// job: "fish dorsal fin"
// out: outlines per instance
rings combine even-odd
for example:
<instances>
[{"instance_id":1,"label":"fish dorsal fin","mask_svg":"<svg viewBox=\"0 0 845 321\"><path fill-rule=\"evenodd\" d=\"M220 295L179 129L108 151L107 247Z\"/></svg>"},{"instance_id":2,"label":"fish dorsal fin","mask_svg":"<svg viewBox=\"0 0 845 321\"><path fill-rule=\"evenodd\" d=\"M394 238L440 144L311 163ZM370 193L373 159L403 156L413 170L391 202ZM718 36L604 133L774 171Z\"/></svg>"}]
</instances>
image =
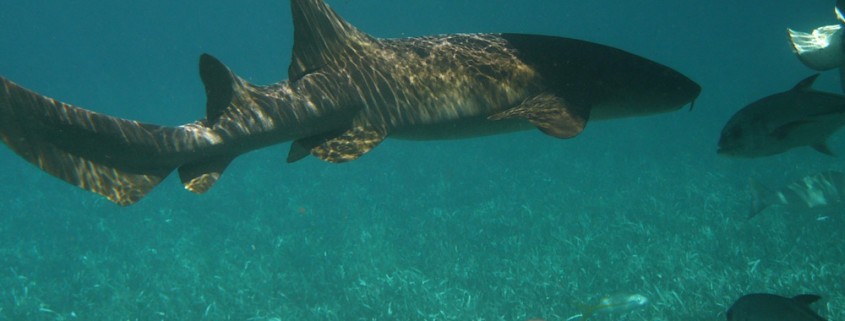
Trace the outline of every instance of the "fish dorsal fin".
<instances>
[{"instance_id":1,"label":"fish dorsal fin","mask_svg":"<svg viewBox=\"0 0 845 321\"><path fill-rule=\"evenodd\" d=\"M291 8L294 26L294 44L291 64L288 71L288 77L292 83L311 72L325 65L335 64L339 53L358 44L372 41L371 37L360 31L338 15L322 0L291 0Z\"/></svg>"},{"instance_id":2,"label":"fish dorsal fin","mask_svg":"<svg viewBox=\"0 0 845 321\"><path fill-rule=\"evenodd\" d=\"M801 294L803 295L798 295L792 298L795 301L801 304L808 306L813 303L821 299L821 296L812 294Z\"/></svg>"},{"instance_id":3,"label":"fish dorsal fin","mask_svg":"<svg viewBox=\"0 0 845 321\"><path fill-rule=\"evenodd\" d=\"M805 91L810 90L816 79L819 75L818 73L817 73L802 80L794 86L792 90L795 91Z\"/></svg>"}]
</instances>

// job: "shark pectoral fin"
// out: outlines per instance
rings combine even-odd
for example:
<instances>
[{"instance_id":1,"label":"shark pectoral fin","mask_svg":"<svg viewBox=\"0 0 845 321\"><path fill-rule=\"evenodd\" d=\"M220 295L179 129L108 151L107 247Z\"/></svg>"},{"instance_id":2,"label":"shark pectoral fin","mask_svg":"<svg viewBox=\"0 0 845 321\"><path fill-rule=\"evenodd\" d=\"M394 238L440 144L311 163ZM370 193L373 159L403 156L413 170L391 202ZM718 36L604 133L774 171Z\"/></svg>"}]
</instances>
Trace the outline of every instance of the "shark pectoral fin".
<instances>
[{"instance_id":1,"label":"shark pectoral fin","mask_svg":"<svg viewBox=\"0 0 845 321\"><path fill-rule=\"evenodd\" d=\"M310 149L310 153L314 156L322 160L334 163L340 163L354 160L373 149L377 145L383 141L386 136L386 132L362 126L356 126L334 137L324 140Z\"/></svg>"},{"instance_id":2,"label":"shark pectoral fin","mask_svg":"<svg viewBox=\"0 0 845 321\"><path fill-rule=\"evenodd\" d=\"M236 156L224 156L186 164L178 168L178 172L185 189L197 194L201 194L209 190L218 179L226 168Z\"/></svg>"},{"instance_id":3,"label":"shark pectoral fin","mask_svg":"<svg viewBox=\"0 0 845 321\"><path fill-rule=\"evenodd\" d=\"M286 161L288 163L292 163L300 160L310 155L312 150L318 146L323 144L330 140L343 134L345 131L332 131L299 139L292 142Z\"/></svg>"},{"instance_id":4,"label":"shark pectoral fin","mask_svg":"<svg viewBox=\"0 0 845 321\"><path fill-rule=\"evenodd\" d=\"M521 118L529 121L544 133L559 138L570 138L575 136L582 132L589 116L589 109L576 107L567 105L565 101L557 96L552 94L540 94L523 102L523 103L517 106L490 116L487 118L490 120L499 120Z\"/></svg>"}]
</instances>

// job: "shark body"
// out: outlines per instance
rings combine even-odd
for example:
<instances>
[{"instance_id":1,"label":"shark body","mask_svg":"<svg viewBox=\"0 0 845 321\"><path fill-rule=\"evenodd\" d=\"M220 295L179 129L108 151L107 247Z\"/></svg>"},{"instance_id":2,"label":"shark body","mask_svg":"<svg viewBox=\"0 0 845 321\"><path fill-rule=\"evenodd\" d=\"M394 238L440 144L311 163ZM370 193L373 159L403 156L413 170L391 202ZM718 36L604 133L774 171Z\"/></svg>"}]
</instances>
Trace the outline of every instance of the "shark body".
<instances>
[{"instance_id":1,"label":"shark body","mask_svg":"<svg viewBox=\"0 0 845 321\"><path fill-rule=\"evenodd\" d=\"M321 0L291 0L294 28L294 45L288 80L263 87L248 83L212 56L203 53L198 68L207 93L206 117L198 121L177 127L160 126L107 116L45 97L0 77L0 138L15 152L48 173L84 189L101 194L120 206L136 203L171 172L177 169L185 188L198 194L208 190L236 156L266 146L292 141L288 159L289 163L310 155L333 163L355 160L389 137L423 140L474 137L537 128L549 135L566 139L580 134L589 119L606 119L646 115L675 110L694 101L700 92L699 85L671 68L615 48L579 40L550 36L515 34L457 34L397 39L379 39L362 32L341 18Z\"/></svg>"}]
</instances>

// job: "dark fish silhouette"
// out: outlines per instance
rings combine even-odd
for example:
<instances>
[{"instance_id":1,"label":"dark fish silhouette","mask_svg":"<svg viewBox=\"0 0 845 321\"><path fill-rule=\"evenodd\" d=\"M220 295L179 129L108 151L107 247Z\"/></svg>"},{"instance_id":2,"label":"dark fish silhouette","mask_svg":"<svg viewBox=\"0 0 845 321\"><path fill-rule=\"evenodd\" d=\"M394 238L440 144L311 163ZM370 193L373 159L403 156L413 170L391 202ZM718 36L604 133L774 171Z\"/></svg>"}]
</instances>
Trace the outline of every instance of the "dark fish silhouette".
<instances>
[{"instance_id":1,"label":"dark fish silhouette","mask_svg":"<svg viewBox=\"0 0 845 321\"><path fill-rule=\"evenodd\" d=\"M820 296L806 294L789 298L771 294L759 293L745 295L739 299L727 310L727 321L827 321L809 308L810 304L820 299Z\"/></svg>"},{"instance_id":2,"label":"dark fish silhouette","mask_svg":"<svg viewBox=\"0 0 845 321\"><path fill-rule=\"evenodd\" d=\"M811 87L818 75L817 74L800 81L793 89L766 97L750 104L739 111L729 120L723 129L718 144L718 154L751 158L779 154L796 147L809 146L822 153L829 155L833 154L826 144L827 138L845 124L845 96L813 90Z\"/></svg>"},{"instance_id":3,"label":"dark fish silhouette","mask_svg":"<svg viewBox=\"0 0 845 321\"><path fill-rule=\"evenodd\" d=\"M116 204L127 205L136 202L175 169L187 189L199 194L210 188L234 158L248 151L293 140L287 161L293 162L310 154L329 162L342 162L356 159L389 137L412 139L445 139L497 134L537 127L544 133L564 139L580 134L588 120L627 117L672 111L692 102L700 92L699 85L673 69L618 49L584 41L551 36L516 34L458 34L398 39L377 39L362 32L342 19L321 0L291 0L295 43L287 80L267 86L251 85L210 55L200 56L199 70L207 95L207 111L204 119L178 127L165 127L116 118L75 107L37 94L0 77L0 137L16 153L47 172L81 188L104 195Z\"/></svg>"},{"instance_id":4,"label":"dark fish silhouette","mask_svg":"<svg viewBox=\"0 0 845 321\"><path fill-rule=\"evenodd\" d=\"M752 204L749 218L753 217L772 205L783 206L792 211L798 212L813 211L821 211L835 209L841 209L845 202L845 174L837 171L826 171L804 177L788 184L782 188L773 190L766 188L754 180L749 181L752 194Z\"/></svg>"}]
</instances>

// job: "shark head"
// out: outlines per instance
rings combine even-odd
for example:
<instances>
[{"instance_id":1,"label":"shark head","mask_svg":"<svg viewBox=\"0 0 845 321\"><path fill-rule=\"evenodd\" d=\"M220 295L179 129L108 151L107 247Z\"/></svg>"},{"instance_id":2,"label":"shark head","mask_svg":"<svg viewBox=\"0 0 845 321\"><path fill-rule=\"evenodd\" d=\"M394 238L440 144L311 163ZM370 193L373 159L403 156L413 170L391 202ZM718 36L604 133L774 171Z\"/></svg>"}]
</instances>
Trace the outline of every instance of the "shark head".
<instances>
[{"instance_id":1,"label":"shark head","mask_svg":"<svg viewBox=\"0 0 845 321\"><path fill-rule=\"evenodd\" d=\"M674 111L688 104L692 105L701 91L700 85L686 76L669 67L623 50L582 40L550 36L517 34L503 34L502 36L516 49L520 58L537 70L556 93L571 103L590 106L590 119L596 120L643 116Z\"/></svg>"}]
</instances>

